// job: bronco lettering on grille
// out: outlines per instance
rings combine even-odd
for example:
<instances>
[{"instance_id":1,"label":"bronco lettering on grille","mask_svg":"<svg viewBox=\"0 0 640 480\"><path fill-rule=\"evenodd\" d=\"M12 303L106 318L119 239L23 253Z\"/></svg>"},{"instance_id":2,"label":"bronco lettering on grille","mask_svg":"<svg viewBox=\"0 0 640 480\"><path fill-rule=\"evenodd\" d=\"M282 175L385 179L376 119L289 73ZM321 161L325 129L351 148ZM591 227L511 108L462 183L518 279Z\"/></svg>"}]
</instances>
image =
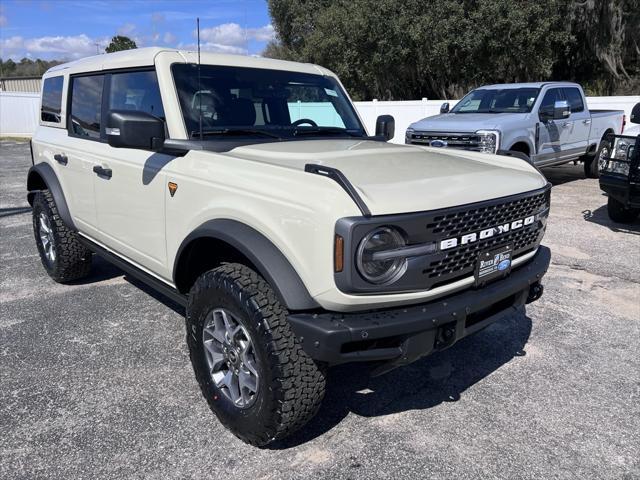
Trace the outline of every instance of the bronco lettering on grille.
<instances>
[{"instance_id":1,"label":"bronco lettering on grille","mask_svg":"<svg viewBox=\"0 0 640 480\"><path fill-rule=\"evenodd\" d=\"M444 250L453 248L459 245L464 245L495 236L533 224L535 220L535 215L533 215L525 218L516 220L512 222L482 230L479 232L469 233L464 235L443 240L440 243L440 250Z\"/></svg>"}]
</instances>

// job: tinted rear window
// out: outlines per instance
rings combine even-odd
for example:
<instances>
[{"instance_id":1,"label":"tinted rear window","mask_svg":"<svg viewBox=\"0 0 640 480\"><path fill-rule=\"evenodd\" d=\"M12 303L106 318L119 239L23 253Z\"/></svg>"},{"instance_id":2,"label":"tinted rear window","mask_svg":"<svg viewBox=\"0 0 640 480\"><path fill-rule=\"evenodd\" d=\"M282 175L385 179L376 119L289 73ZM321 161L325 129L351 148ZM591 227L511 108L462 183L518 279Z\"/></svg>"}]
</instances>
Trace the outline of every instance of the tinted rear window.
<instances>
[{"instance_id":1,"label":"tinted rear window","mask_svg":"<svg viewBox=\"0 0 640 480\"><path fill-rule=\"evenodd\" d=\"M44 80L41 110L41 120L46 122L61 123L61 114L62 92L64 79L62 75L55 77L51 77Z\"/></svg>"},{"instance_id":2,"label":"tinted rear window","mask_svg":"<svg viewBox=\"0 0 640 480\"><path fill-rule=\"evenodd\" d=\"M101 133L101 107L104 76L102 75L76 77L72 79L71 96L72 94L70 118L72 134L92 139L100 139Z\"/></svg>"}]
</instances>

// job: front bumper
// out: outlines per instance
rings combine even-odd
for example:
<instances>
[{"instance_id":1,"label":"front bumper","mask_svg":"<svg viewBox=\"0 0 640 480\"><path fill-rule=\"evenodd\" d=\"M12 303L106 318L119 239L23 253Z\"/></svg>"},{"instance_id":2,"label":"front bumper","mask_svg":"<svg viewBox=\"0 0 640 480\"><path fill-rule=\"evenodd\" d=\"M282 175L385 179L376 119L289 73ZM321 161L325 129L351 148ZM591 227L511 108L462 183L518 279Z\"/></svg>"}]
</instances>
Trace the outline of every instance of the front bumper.
<instances>
[{"instance_id":1,"label":"front bumper","mask_svg":"<svg viewBox=\"0 0 640 480\"><path fill-rule=\"evenodd\" d=\"M386 361L377 374L410 363L433 352L449 347L461 339L480 330L521 306L537 299L542 293L541 280L548 268L550 261L550 249L541 245L532 260L513 271L508 277L479 289L468 290L424 304L374 311L342 314L338 313L299 313L288 316L291 326L306 352L314 359L331 364L337 364L358 361Z\"/></svg>"},{"instance_id":2,"label":"front bumper","mask_svg":"<svg viewBox=\"0 0 640 480\"><path fill-rule=\"evenodd\" d=\"M632 208L640 208L640 183L630 181L628 177L614 174L601 173L599 181L601 190L603 190L608 196L612 197L626 206Z\"/></svg>"}]
</instances>

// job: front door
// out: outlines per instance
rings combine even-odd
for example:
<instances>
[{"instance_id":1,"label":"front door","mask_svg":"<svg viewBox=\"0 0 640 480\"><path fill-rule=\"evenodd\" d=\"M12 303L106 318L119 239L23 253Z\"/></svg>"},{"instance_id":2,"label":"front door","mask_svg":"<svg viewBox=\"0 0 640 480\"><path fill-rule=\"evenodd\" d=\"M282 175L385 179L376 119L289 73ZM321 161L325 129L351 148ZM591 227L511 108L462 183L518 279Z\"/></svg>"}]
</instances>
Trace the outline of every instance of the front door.
<instances>
[{"instance_id":1,"label":"front door","mask_svg":"<svg viewBox=\"0 0 640 480\"><path fill-rule=\"evenodd\" d=\"M166 262L165 225L165 198L169 193L163 167L175 157L144 150L110 147L107 143L99 144L101 162L93 180L101 242L139 265L155 272L167 273ZM144 111L164 119L164 113L155 70L110 73L105 80L108 84L103 103L106 109L127 109Z\"/></svg>"},{"instance_id":2,"label":"front door","mask_svg":"<svg viewBox=\"0 0 640 480\"><path fill-rule=\"evenodd\" d=\"M565 135L564 129L566 129L566 120L562 119L557 120L553 119L542 121L539 122L538 142L536 159L535 163L542 165L552 163L562 158L562 136ZM549 106L553 107L556 101L564 100L561 88L550 88L545 94L538 109Z\"/></svg>"}]
</instances>

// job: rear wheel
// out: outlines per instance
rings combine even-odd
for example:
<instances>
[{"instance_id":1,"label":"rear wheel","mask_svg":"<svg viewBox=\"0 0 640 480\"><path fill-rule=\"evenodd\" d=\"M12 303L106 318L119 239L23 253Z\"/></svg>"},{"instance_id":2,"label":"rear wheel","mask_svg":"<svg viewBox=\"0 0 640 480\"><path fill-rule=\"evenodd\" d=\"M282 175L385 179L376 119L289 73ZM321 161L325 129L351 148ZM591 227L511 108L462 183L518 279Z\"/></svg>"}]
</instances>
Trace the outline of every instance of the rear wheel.
<instances>
[{"instance_id":1,"label":"rear wheel","mask_svg":"<svg viewBox=\"0 0 640 480\"><path fill-rule=\"evenodd\" d=\"M43 266L51 278L57 282L64 283L80 279L88 275L91 269L92 253L83 245L79 241L77 234L65 226L60 217L52 195L48 189L36 193L33 200L32 215L33 228L37 246Z\"/></svg>"},{"instance_id":2,"label":"rear wheel","mask_svg":"<svg viewBox=\"0 0 640 480\"><path fill-rule=\"evenodd\" d=\"M187 338L192 364L203 395L220 421L239 438L248 443L260 446L285 437L301 427L317 413L325 391L325 370L305 353L289 326L286 309L280 304L270 286L254 271L241 264L226 264L200 275L190 292L186 318Z\"/></svg>"},{"instance_id":3,"label":"rear wheel","mask_svg":"<svg viewBox=\"0 0 640 480\"><path fill-rule=\"evenodd\" d=\"M599 171L606 165L606 157L610 157L610 152L611 146L609 142L605 140L602 140L594 156L584 158L584 166L585 176L588 178L599 178Z\"/></svg>"},{"instance_id":4,"label":"rear wheel","mask_svg":"<svg viewBox=\"0 0 640 480\"><path fill-rule=\"evenodd\" d=\"M625 205L612 197L608 197L608 203L607 205L609 217L614 221L620 223L631 223L637 218L640 213L640 209L635 208L631 208L625 207Z\"/></svg>"}]
</instances>

